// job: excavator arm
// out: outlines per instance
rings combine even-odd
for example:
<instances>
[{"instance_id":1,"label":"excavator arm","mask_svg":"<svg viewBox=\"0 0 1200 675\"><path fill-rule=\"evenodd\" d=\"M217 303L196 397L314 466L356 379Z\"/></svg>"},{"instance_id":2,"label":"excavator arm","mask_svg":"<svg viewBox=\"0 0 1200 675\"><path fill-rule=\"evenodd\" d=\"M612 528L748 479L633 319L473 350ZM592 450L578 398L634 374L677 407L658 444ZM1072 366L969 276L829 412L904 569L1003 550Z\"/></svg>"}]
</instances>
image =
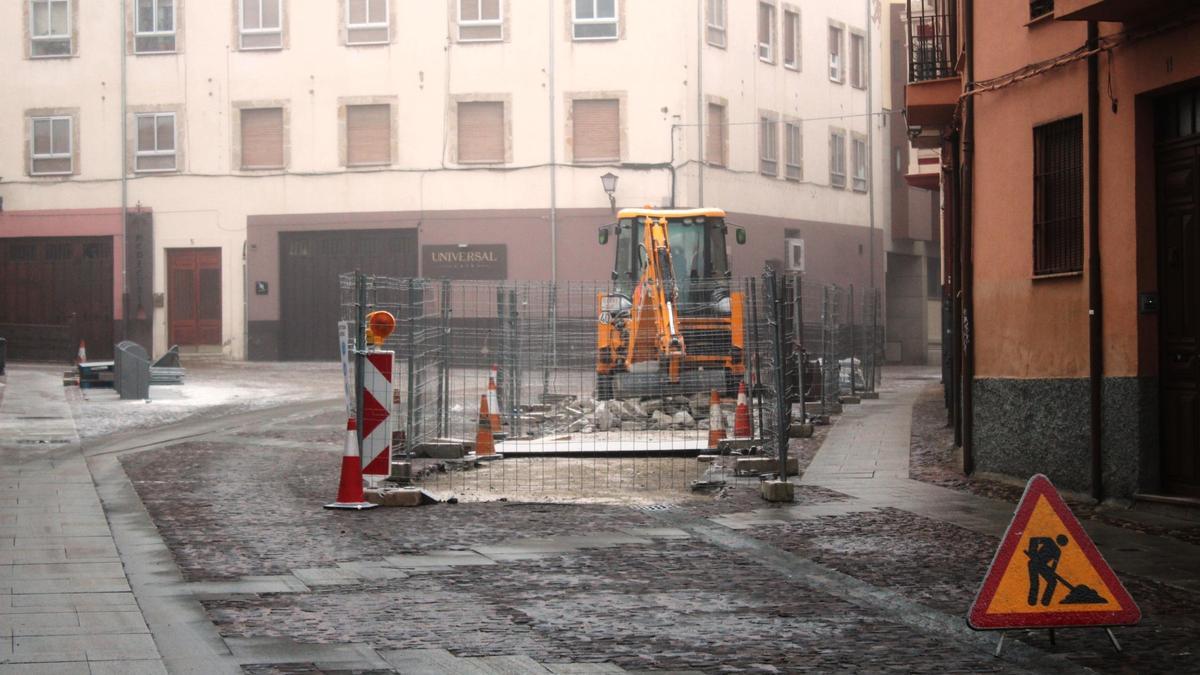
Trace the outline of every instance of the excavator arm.
<instances>
[{"instance_id":1,"label":"excavator arm","mask_svg":"<svg viewBox=\"0 0 1200 675\"><path fill-rule=\"evenodd\" d=\"M642 272L633 294L629 336L624 357L626 369L632 371L638 369L635 364L651 362L669 368L671 382L678 382L680 363L686 354L686 348L679 325L677 309L678 290L674 279L666 217L657 219L647 216L644 222L642 243L639 249L643 258Z\"/></svg>"}]
</instances>

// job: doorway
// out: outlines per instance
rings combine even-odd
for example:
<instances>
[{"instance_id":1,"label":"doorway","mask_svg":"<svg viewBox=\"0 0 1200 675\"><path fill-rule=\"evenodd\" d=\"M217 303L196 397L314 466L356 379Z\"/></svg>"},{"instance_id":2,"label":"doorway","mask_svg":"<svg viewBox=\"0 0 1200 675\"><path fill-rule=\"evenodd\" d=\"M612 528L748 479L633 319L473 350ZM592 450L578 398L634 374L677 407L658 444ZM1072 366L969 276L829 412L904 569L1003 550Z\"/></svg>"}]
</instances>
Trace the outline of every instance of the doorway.
<instances>
[{"instance_id":1,"label":"doorway","mask_svg":"<svg viewBox=\"0 0 1200 675\"><path fill-rule=\"evenodd\" d=\"M1156 103L1156 164L1159 291L1161 298L1160 323L1160 382L1162 481L1166 493L1200 498L1200 85L1159 99Z\"/></svg>"},{"instance_id":2,"label":"doorway","mask_svg":"<svg viewBox=\"0 0 1200 675\"><path fill-rule=\"evenodd\" d=\"M169 343L173 345L188 346L220 345L222 332L221 317L221 250L217 248L197 248L193 249L167 249L168 331Z\"/></svg>"}]
</instances>

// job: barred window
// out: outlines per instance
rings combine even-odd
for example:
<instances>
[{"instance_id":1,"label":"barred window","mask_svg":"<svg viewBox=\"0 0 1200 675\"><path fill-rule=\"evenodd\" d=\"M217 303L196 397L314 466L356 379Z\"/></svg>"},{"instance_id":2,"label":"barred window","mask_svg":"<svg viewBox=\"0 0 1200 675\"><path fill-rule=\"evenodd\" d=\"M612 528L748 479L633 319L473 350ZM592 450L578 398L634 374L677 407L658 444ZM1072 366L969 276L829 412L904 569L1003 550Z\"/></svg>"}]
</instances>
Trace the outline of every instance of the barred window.
<instances>
[{"instance_id":1,"label":"barred window","mask_svg":"<svg viewBox=\"0 0 1200 675\"><path fill-rule=\"evenodd\" d=\"M1035 19L1054 12L1054 0L1030 0L1030 20Z\"/></svg>"},{"instance_id":2,"label":"barred window","mask_svg":"<svg viewBox=\"0 0 1200 675\"><path fill-rule=\"evenodd\" d=\"M1033 263L1033 275L1046 275L1082 271L1083 243L1082 115L1070 118L1034 128L1034 192L1033 215L1034 222Z\"/></svg>"}]
</instances>

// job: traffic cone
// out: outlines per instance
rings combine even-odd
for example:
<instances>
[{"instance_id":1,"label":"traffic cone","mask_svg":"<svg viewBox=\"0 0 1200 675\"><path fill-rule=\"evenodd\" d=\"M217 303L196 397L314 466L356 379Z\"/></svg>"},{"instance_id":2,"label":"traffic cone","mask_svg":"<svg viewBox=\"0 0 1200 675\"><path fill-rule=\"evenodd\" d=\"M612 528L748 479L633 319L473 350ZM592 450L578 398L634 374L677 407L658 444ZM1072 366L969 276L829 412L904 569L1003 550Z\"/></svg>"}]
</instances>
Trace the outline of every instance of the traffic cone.
<instances>
[{"instance_id":1,"label":"traffic cone","mask_svg":"<svg viewBox=\"0 0 1200 675\"><path fill-rule=\"evenodd\" d=\"M488 405L488 397L485 393L481 398L478 428L475 446L475 454L478 456L489 456L495 454L495 450Z\"/></svg>"},{"instance_id":2,"label":"traffic cone","mask_svg":"<svg viewBox=\"0 0 1200 675\"><path fill-rule=\"evenodd\" d=\"M324 505L325 509L356 510L363 510L373 508L378 505L364 501L363 476L361 469L361 459L359 454L356 433L356 422L354 417L349 417L347 424L347 431L344 448L338 493L336 502Z\"/></svg>"},{"instance_id":3,"label":"traffic cone","mask_svg":"<svg viewBox=\"0 0 1200 675\"><path fill-rule=\"evenodd\" d=\"M491 430L493 434L501 432L501 420L498 413L499 409L497 394L496 381L494 375L489 377L487 393L487 398L489 414L489 419L491 426ZM493 371L495 370L495 366L493 366Z\"/></svg>"},{"instance_id":4,"label":"traffic cone","mask_svg":"<svg viewBox=\"0 0 1200 675\"><path fill-rule=\"evenodd\" d=\"M724 430L723 415L721 408L719 395L716 389L712 389L710 400L709 424L710 428L708 440L708 448L716 448L719 442L727 437Z\"/></svg>"},{"instance_id":5,"label":"traffic cone","mask_svg":"<svg viewBox=\"0 0 1200 675\"><path fill-rule=\"evenodd\" d=\"M740 382L739 387L734 422L734 428L733 433L735 438L748 438L753 436L753 431L751 417L748 402L746 386L744 382Z\"/></svg>"},{"instance_id":6,"label":"traffic cone","mask_svg":"<svg viewBox=\"0 0 1200 675\"><path fill-rule=\"evenodd\" d=\"M86 344L84 340L81 339L77 354L76 365L83 363L87 361L86 348Z\"/></svg>"}]
</instances>

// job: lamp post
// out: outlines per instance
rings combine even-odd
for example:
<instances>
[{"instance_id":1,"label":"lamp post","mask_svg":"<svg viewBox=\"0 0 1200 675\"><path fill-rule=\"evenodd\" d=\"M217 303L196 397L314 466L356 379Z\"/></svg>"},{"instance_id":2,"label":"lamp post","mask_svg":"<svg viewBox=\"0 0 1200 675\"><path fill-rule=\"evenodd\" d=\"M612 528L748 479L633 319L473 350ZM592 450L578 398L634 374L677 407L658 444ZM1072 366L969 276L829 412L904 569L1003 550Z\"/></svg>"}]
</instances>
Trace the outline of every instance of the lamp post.
<instances>
[{"instance_id":1,"label":"lamp post","mask_svg":"<svg viewBox=\"0 0 1200 675\"><path fill-rule=\"evenodd\" d=\"M610 208L615 215L615 191L618 179L618 176L608 172L600 177L602 182L603 189L608 196L610 203Z\"/></svg>"}]
</instances>

